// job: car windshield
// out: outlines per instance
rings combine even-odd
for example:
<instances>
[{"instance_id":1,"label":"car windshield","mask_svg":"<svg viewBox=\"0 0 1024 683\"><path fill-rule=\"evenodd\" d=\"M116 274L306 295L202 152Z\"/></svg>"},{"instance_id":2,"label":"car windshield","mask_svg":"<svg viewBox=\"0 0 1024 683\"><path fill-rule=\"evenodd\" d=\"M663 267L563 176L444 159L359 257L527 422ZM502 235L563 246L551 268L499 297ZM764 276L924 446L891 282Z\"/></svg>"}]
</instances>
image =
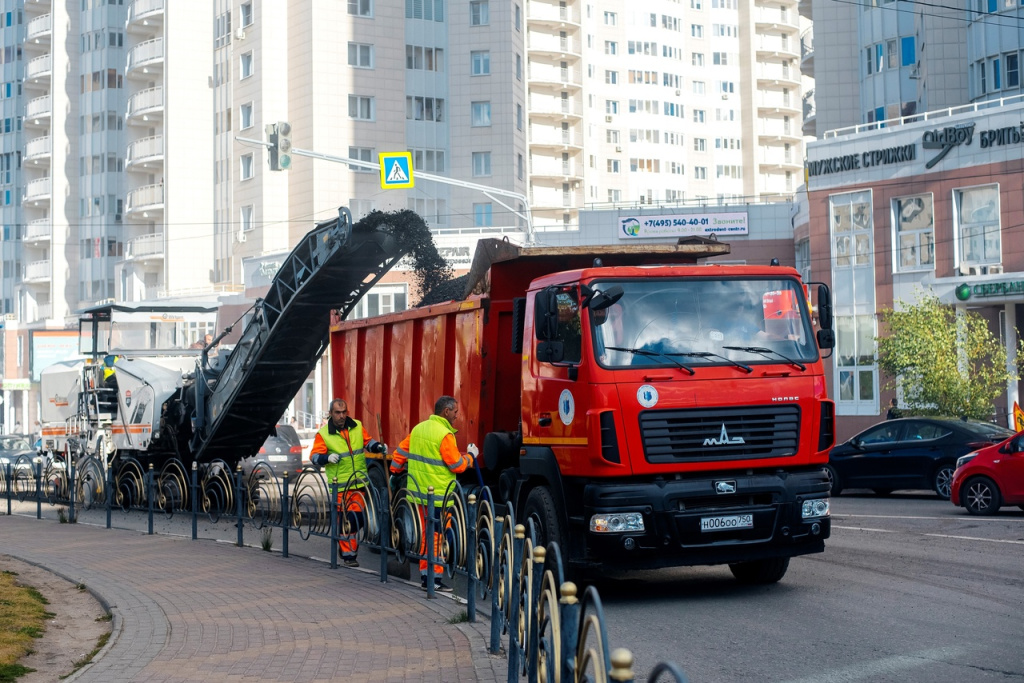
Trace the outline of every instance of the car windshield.
<instances>
[{"instance_id":1,"label":"car windshield","mask_svg":"<svg viewBox=\"0 0 1024 683\"><path fill-rule=\"evenodd\" d=\"M1015 432L1009 429L996 424L984 422L966 422L960 424L964 429L985 438L997 438L1004 439L1013 436Z\"/></svg>"},{"instance_id":2,"label":"car windshield","mask_svg":"<svg viewBox=\"0 0 1024 683\"><path fill-rule=\"evenodd\" d=\"M818 357L805 294L796 279L769 279L652 278L641 280L621 280L592 283L598 289L605 289L614 284L623 287L624 295L607 309L592 312L590 317L596 356L602 366L612 368L642 365L669 366L682 363L689 367L734 362L747 364L784 362L788 359L807 362Z\"/></svg>"},{"instance_id":3,"label":"car windshield","mask_svg":"<svg viewBox=\"0 0 1024 683\"><path fill-rule=\"evenodd\" d=\"M290 445L300 445L300 438L296 431L292 426L284 424L280 424L276 426L277 436L288 443Z\"/></svg>"},{"instance_id":4,"label":"car windshield","mask_svg":"<svg viewBox=\"0 0 1024 683\"><path fill-rule=\"evenodd\" d=\"M24 438L14 437L0 437L0 450L10 451L15 450L27 450L30 448L28 440Z\"/></svg>"}]
</instances>

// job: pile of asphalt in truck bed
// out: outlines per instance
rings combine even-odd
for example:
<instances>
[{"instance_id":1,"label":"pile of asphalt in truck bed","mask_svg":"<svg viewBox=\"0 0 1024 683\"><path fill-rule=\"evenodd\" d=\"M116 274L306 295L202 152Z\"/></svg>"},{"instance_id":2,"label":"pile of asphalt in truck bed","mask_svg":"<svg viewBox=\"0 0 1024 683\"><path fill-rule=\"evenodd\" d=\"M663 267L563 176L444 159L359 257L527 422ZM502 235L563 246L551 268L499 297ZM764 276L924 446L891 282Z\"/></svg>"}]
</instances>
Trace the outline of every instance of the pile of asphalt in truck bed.
<instances>
[{"instance_id":1,"label":"pile of asphalt in truck bed","mask_svg":"<svg viewBox=\"0 0 1024 683\"><path fill-rule=\"evenodd\" d=\"M453 280L453 272L449 263L438 253L428 226L421 216L410 210L402 210L391 212L373 211L354 225L355 230L379 230L394 236L407 251L413 262L415 283L425 299L429 297L433 300L437 289L439 295L448 291ZM463 298L460 288L457 294L438 299L434 302Z\"/></svg>"}]
</instances>

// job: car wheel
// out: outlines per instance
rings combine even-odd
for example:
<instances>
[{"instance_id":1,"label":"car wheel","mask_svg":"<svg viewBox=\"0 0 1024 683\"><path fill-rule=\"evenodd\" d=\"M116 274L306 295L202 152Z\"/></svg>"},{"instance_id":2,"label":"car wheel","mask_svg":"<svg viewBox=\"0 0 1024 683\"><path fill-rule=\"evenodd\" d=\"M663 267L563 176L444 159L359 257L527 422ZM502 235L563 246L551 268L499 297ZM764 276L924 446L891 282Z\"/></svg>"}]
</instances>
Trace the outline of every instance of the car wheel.
<instances>
[{"instance_id":1,"label":"car wheel","mask_svg":"<svg viewBox=\"0 0 1024 683\"><path fill-rule=\"evenodd\" d=\"M787 571L790 559L786 558L772 558L748 562L734 563L729 565L731 571L739 583L750 585L759 585L775 583L781 580Z\"/></svg>"},{"instance_id":2,"label":"car wheel","mask_svg":"<svg viewBox=\"0 0 1024 683\"><path fill-rule=\"evenodd\" d=\"M961 501L970 514L979 515L994 515L1000 507L1001 498L998 488L992 480L986 477L976 477L967 481L961 492Z\"/></svg>"},{"instance_id":3,"label":"car wheel","mask_svg":"<svg viewBox=\"0 0 1024 683\"><path fill-rule=\"evenodd\" d=\"M833 465L825 465L823 468L828 478L830 485L830 494L833 496L839 496L842 490L841 480Z\"/></svg>"},{"instance_id":4,"label":"car wheel","mask_svg":"<svg viewBox=\"0 0 1024 683\"><path fill-rule=\"evenodd\" d=\"M888 496L892 494L893 489L889 488L875 488L873 490L876 495L881 496Z\"/></svg>"},{"instance_id":5,"label":"car wheel","mask_svg":"<svg viewBox=\"0 0 1024 683\"><path fill-rule=\"evenodd\" d=\"M933 476L933 489L941 499L946 500L950 499L952 481L955 468L949 464L942 464L935 472Z\"/></svg>"}]
</instances>

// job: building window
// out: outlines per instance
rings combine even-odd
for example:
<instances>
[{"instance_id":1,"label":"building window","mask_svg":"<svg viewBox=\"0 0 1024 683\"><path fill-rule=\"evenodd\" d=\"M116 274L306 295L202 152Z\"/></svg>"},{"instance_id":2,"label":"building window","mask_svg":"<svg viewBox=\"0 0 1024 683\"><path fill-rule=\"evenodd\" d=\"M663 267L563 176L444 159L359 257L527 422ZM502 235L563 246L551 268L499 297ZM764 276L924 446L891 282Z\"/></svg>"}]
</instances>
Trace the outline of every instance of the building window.
<instances>
[{"instance_id":1,"label":"building window","mask_svg":"<svg viewBox=\"0 0 1024 683\"><path fill-rule=\"evenodd\" d=\"M1001 247L999 189L998 184L978 187L954 190L955 214L955 228L957 236L958 263L964 265L1001 264Z\"/></svg>"},{"instance_id":2,"label":"building window","mask_svg":"<svg viewBox=\"0 0 1024 683\"><path fill-rule=\"evenodd\" d=\"M252 230L254 226L253 220L254 214L254 206L250 205L242 206L240 210L240 225L241 231L246 232Z\"/></svg>"},{"instance_id":3,"label":"building window","mask_svg":"<svg viewBox=\"0 0 1024 683\"><path fill-rule=\"evenodd\" d=\"M515 75L518 80L522 80L522 58L520 54L516 53L515 58Z\"/></svg>"},{"instance_id":4,"label":"building window","mask_svg":"<svg viewBox=\"0 0 1024 683\"><path fill-rule=\"evenodd\" d=\"M892 199L893 221L895 228L894 245L898 256L893 260L897 265L897 272L901 272L934 268L934 229L933 196L928 194Z\"/></svg>"},{"instance_id":5,"label":"building window","mask_svg":"<svg viewBox=\"0 0 1024 683\"><path fill-rule=\"evenodd\" d=\"M603 14L604 24L610 26L617 26L617 14L614 12L605 11Z\"/></svg>"},{"instance_id":6,"label":"building window","mask_svg":"<svg viewBox=\"0 0 1024 683\"><path fill-rule=\"evenodd\" d=\"M373 45L349 42L348 45L348 65L358 68L373 68Z\"/></svg>"},{"instance_id":7,"label":"building window","mask_svg":"<svg viewBox=\"0 0 1024 683\"><path fill-rule=\"evenodd\" d=\"M444 121L444 99L440 98L413 96L406 96L406 119L411 120L441 122Z\"/></svg>"},{"instance_id":8,"label":"building window","mask_svg":"<svg viewBox=\"0 0 1024 683\"><path fill-rule=\"evenodd\" d=\"M618 72L613 70L605 70L605 84L618 84Z\"/></svg>"},{"instance_id":9,"label":"building window","mask_svg":"<svg viewBox=\"0 0 1024 683\"><path fill-rule=\"evenodd\" d=\"M705 81L693 81L692 86L693 94L698 95L705 95Z\"/></svg>"},{"instance_id":10,"label":"building window","mask_svg":"<svg viewBox=\"0 0 1024 683\"><path fill-rule=\"evenodd\" d=\"M514 4L514 27L517 32L521 30L521 8L519 4Z\"/></svg>"},{"instance_id":11,"label":"building window","mask_svg":"<svg viewBox=\"0 0 1024 683\"><path fill-rule=\"evenodd\" d=\"M707 167L699 166L694 166L694 178L697 180L707 180Z\"/></svg>"},{"instance_id":12,"label":"building window","mask_svg":"<svg viewBox=\"0 0 1024 683\"><path fill-rule=\"evenodd\" d=\"M618 101L606 100L605 107L605 113L611 115L618 114L619 105Z\"/></svg>"},{"instance_id":13,"label":"building window","mask_svg":"<svg viewBox=\"0 0 1024 683\"><path fill-rule=\"evenodd\" d=\"M715 65L720 65L724 66L728 65L728 53L724 52L713 52L712 54L713 58L712 63Z\"/></svg>"},{"instance_id":14,"label":"building window","mask_svg":"<svg viewBox=\"0 0 1024 683\"><path fill-rule=\"evenodd\" d=\"M240 79L244 79L252 76L254 71L253 53L250 51L240 55Z\"/></svg>"},{"instance_id":15,"label":"building window","mask_svg":"<svg viewBox=\"0 0 1024 683\"><path fill-rule=\"evenodd\" d=\"M604 51L606 55L617 55L617 42L613 41L605 41L604 46Z\"/></svg>"},{"instance_id":16,"label":"building window","mask_svg":"<svg viewBox=\"0 0 1024 683\"><path fill-rule=\"evenodd\" d=\"M694 109L693 112L693 123L704 123L706 118L706 114L704 110Z\"/></svg>"},{"instance_id":17,"label":"building window","mask_svg":"<svg viewBox=\"0 0 1024 683\"><path fill-rule=\"evenodd\" d=\"M522 131L523 129L523 109L521 104L517 103L516 106L516 126L517 130Z\"/></svg>"},{"instance_id":18,"label":"building window","mask_svg":"<svg viewBox=\"0 0 1024 683\"><path fill-rule=\"evenodd\" d=\"M489 7L488 0L471 0L470 5L470 22L471 26L480 26L489 25Z\"/></svg>"},{"instance_id":19,"label":"building window","mask_svg":"<svg viewBox=\"0 0 1024 683\"><path fill-rule=\"evenodd\" d=\"M474 217L474 225L477 227L490 227L493 225L492 210L492 204L488 202L488 203L473 203Z\"/></svg>"},{"instance_id":20,"label":"building window","mask_svg":"<svg viewBox=\"0 0 1024 683\"><path fill-rule=\"evenodd\" d=\"M699 67L704 67L704 53L691 53L691 60L692 66Z\"/></svg>"},{"instance_id":21,"label":"building window","mask_svg":"<svg viewBox=\"0 0 1024 683\"><path fill-rule=\"evenodd\" d=\"M244 130L253 126L254 124L254 106L252 102L240 105L240 128Z\"/></svg>"},{"instance_id":22,"label":"building window","mask_svg":"<svg viewBox=\"0 0 1024 683\"><path fill-rule=\"evenodd\" d=\"M486 51L471 51L471 75L475 76L490 75L490 52Z\"/></svg>"},{"instance_id":23,"label":"building window","mask_svg":"<svg viewBox=\"0 0 1024 683\"><path fill-rule=\"evenodd\" d=\"M999 91L1002 87L1001 82L1001 77L1000 62L999 58L992 59L993 90Z\"/></svg>"},{"instance_id":24,"label":"building window","mask_svg":"<svg viewBox=\"0 0 1024 683\"><path fill-rule=\"evenodd\" d=\"M618 144L620 141L620 134L619 130L610 129L606 131L606 142L614 144Z\"/></svg>"},{"instance_id":25,"label":"building window","mask_svg":"<svg viewBox=\"0 0 1024 683\"><path fill-rule=\"evenodd\" d=\"M703 25L693 24L691 27L691 36L698 39L703 38Z\"/></svg>"},{"instance_id":26,"label":"building window","mask_svg":"<svg viewBox=\"0 0 1024 683\"><path fill-rule=\"evenodd\" d=\"M354 147L350 146L348 152L348 158L366 162L372 162L373 158L373 149L364 147ZM350 165L349 169L355 172L368 173L373 172L373 169L354 165Z\"/></svg>"},{"instance_id":27,"label":"building window","mask_svg":"<svg viewBox=\"0 0 1024 683\"><path fill-rule=\"evenodd\" d=\"M240 180L252 179L254 172L253 155L251 153L240 156Z\"/></svg>"},{"instance_id":28,"label":"building window","mask_svg":"<svg viewBox=\"0 0 1024 683\"><path fill-rule=\"evenodd\" d=\"M475 127L483 127L491 125L491 102L471 102L472 114L472 121L471 125Z\"/></svg>"},{"instance_id":29,"label":"building window","mask_svg":"<svg viewBox=\"0 0 1024 683\"><path fill-rule=\"evenodd\" d=\"M348 114L350 118L367 121L375 121L375 98L366 96L348 95Z\"/></svg>"},{"instance_id":30,"label":"building window","mask_svg":"<svg viewBox=\"0 0 1024 683\"><path fill-rule=\"evenodd\" d=\"M373 17L373 7L372 0L348 0L348 14L356 16L367 17Z\"/></svg>"},{"instance_id":31,"label":"building window","mask_svg":"<svg viewBox=\"0 0 1024 683\"><path fill-rule=\"evenodd\" d=\"M695 152L706 152L706 139L700 138L694 138L693 143L693 148Z\"/></svg>"},{"instance_id":32,"label":"building window","mask_svg":"<svg viewBox=\"0 0 1024 683\"><path fill-rule=\"evenodd\" d=\"M875 364L875 298L873 240L872 197L870 191L830 195L830 236L832 245L833 287L835 294L834 308L837 340L834 379L838 388L838 403L843 406L846 414L877 414L877 368Z\"/></svg>"},{"instance_id":33,"label":"building window","mask_svg":"<svg viewBox=\"0 0 1024 683\"><path fill-rule=\"evenodd\" d=\"M607 172L616 174L620 172L620 161L616 159L607 159L606 164Z\"/></svg>"},{"instance_id":34,"label":"building window","mask_svg":"<svg viewBox=\"0 0 1024 683\"><path fill-rule=\"evenodd\" d=\"M899 67L899 53L897 40L894 39L886 41L886 52L887 68L893 69Z\"/></svg>"},{"instance_id":35,"label":"building window","mask_svg":"<svg viewBox=\"0 0 1024 683\"><path fill-rule=\"evenodd\" d=\"M474 177L483 177L491 175L491 152L472 152L472 169Z\"/></svg>"},{"instance_id":36,"label":"building window","mask_svg":"<svg viewBox=\"0 0 1024 683\"><path fill-rule=\"evenodd\" d=\"M517 154L517 176L519 180L524 180L524 158L522 154Z\"/></svg>"},{"instance_id":37,"label":"building window","mask_svg":"<svg viewBox=\"0 0 1024 683\"><path fill-rule=\"evenodd\" d=\"M913 66L916 62L916 40L914 36L901 38L902 59L901 64L903 66Z\"/></svg>"},{"instance_id":38,"label":"building window","mask_svg":"<svg viewBox=\"0 0 1024 683\"><path fill-rule=\"evenodd\" d=\"M241 25L244 28L253 24L253 7L252 2L245 2L240 5Z\"/></svg>"},{"instance_id":39,"label":"building window","mask_svg":"<svg viewBox=\"0 0 1024 683\"><path fill-rule=\"evenodd\" d=\"M444 0L417 0L414 2L408 0L405 4L405 17L411 19L421 19L429 21L444 22Z\"/></svg>"},{"instance_id":40,"label":"building window","mask_svg":"<svg viewBox=\"0 0 1024 683\"><path fill-rule=\"evenodd\" d=\"M1006 88L1018 88L1020 84L1019 77L1019 56L1014 52L1013 54L1006 54L1004 57L1006 73Z\"/></svg>"}]
</instances>

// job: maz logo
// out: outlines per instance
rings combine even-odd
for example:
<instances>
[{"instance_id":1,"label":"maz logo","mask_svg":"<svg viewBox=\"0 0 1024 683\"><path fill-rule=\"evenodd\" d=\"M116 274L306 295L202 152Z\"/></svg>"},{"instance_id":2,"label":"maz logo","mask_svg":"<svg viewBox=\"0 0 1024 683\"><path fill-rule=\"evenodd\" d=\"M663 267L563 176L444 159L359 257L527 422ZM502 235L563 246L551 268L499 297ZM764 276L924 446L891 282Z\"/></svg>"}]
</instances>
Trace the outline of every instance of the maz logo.
<instances>
[{"instance_id":1,"label":"maz logo","mask_svg":"<svg viewBox=\"0 0 1024 683\"><path fill-rule=\"evenodd\" d=\"M724 423L722 423L721 432L719 438L708 438L704 440L703 445L706 446L712 446L745 444L745 440L741 437L737 437L729 438L726 427Z\"/></svg>"}]
</instances>

